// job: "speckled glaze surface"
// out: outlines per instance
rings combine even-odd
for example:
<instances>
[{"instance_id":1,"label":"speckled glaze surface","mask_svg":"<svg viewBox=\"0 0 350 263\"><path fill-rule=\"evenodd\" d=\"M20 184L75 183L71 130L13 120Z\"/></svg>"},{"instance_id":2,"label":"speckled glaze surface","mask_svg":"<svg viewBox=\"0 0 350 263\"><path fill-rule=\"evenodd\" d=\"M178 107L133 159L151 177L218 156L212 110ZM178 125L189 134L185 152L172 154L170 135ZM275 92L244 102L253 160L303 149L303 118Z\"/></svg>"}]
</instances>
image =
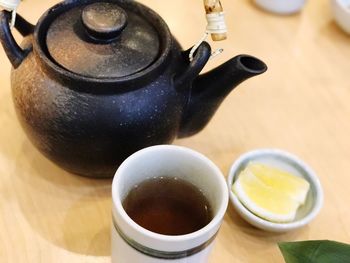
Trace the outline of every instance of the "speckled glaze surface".
<instances>
[{"instance_id":1,"label":"speckled glaze surface","mask_svg":"<svg viewBox=\"0 0 350 263\"><path fill-rule=\"evenodd\" d=\"M26 59L17 69L12 71L11 81L13 98L17 114L23 127L30 139L39 150L49 158L68 171L82 175L97 177L105 177L113 174L118 165L132 153L145 147L161 143L167 143L174 140L178 131L184 107L187 101L188 94L176 90L169 76L170 72L165 72L147 85L133 91L121 90L114 93L108 91L95 93L76 90L49 76L38 64L34 53L30 53Z\"/></svg>"},{"instance_id":2,"label":"speckled glaze surface","mask_svg":"<svg viewBox=\"0 0 350 263\"><path fill-rule=\"evenodd\" d=\"M13 98L18 117L31 142L48 158L66 170L79 175L99 178L112 176L120 163L133 153L148 146L171 143L177 136L183 137L192 135L203 129L225 97L238 84L246 79L266 71L266 65L256 58L245 55L237 56L215 69L198 77L200 72L210 58L211 52L210 46L204 41L198 49L192 62L188 60L189 51L184 51L173 37L165 23L158 15L148 8L134 1L110 0L104 2L119 4L124 9L147 18L159 34L159 55L153 63L140 71L120 77L93 77L76 73L65 68L51 57L46 45L47 30L57 16L79 5L87 5L97 2L96 0L69 0L61 3L50 9L41 17L36 26L32 26L19 16L16 22L16 28L25 38L20 47L16 44L8 27L9 13L5 11L0 12L0 40L13 66L11 77ZM79 58L79 63L84 63L85 55Z\"/></svg>"}]
</instances>

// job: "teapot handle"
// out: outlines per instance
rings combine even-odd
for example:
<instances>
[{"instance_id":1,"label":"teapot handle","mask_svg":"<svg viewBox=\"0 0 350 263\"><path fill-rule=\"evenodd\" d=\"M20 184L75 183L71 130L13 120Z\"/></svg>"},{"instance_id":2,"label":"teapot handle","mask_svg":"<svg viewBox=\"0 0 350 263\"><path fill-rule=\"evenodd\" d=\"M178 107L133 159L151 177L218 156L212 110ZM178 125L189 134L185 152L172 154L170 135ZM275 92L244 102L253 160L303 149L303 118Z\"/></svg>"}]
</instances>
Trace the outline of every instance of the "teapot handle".
<instances>
[{"instance_id":1,"label":"teapot handle","mask_svg":"<svg viewBox=\"0 0 350 263\"><path fill-rule=\"evenodd\" d=\"M28 50L23 50L16 42L11 32L10 26L10 22L11 14L9 11L3 10L0 13L0 41L4 49L6 54L14 68L17 68L22 62L29 52ZM34 26L19 15L18 15L15 23L15 27L22 36L24 37L33 33L34 29Z\"/></svg>"},{"instance_id":2,"label":"teapot handle","mask_svg":"<svg viewBox=\"0 0 350 263\"><path fill-rule=\"evenodd\" d=\"M206 42L202 42L196 51L195 55L193 59L181 73L176 75L175 77L175 81L176 85L180 86L184 84L185 83L192 83L197 76L198 78L198 76L208 61L211 55L211 49L210 45ZM189 55L192 48L191 48L186 51L183 51L182 54L186 61L188 60Z\"/></svg>"}]
</instances>

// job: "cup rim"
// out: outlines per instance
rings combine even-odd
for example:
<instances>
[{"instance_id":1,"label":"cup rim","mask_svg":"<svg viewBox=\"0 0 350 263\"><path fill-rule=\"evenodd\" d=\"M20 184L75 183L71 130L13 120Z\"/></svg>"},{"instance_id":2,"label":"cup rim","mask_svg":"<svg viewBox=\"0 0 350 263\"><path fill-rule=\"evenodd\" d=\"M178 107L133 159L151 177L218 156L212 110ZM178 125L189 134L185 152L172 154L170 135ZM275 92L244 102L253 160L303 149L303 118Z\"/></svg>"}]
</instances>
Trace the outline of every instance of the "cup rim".
<instances>
[{"instance_id":1,"label":"cup rim","mask_svg":"<svg viewBox=\"0 0 350 263\"><path fill-rule=\"evenodd\" d=\"M224 216L228 205L228 192L226 183L223 174L220 170L209 158L198 152L182 146L168 145L158 145L142 149L128 157L120 166L116 172L112 185L112 195L113 205L117 210L122 219L134 230L151 239L155 239L159 241L170 242L186 241L195 239L206 234L218 225ZM123 208L121 199L119 197L119 193L117 185L118 181L118 175L124 173L129 163L142 155L156 151L168 150L181 151L189 153L198 158L208 165L208 168L214 172L218 179L218 183L220 187L223 201L221 203L213 219L204 227L194 232L188 234L172 236L155 233L142 227L131 219Z\"/></svg>"},{"instance_id":2,"label":"cup rim","mask_svg":"<svg viewBox=\"0 0 350 263\"><path fill-rule=\"evenodd\" d=\"M277 232L285 232L299 228L304 226L313 220L319 213L323 205L324 196L321 184L316 174L313 169L298 157L288 152L278 149L259 149L250 151L240 156L233 164L230 169L227 181L228 190L231 202L239 214L248 222L257 227L268 231ZM277 223L266 220L255 215L243 205L232 191L231 189L233 182L237 175L237 171L243 162L254 159L254 157L263 155L268 156L278 156L288 160L297 165L307 174L308 178L307 180L315 187L315 198L313 206L309 213L304 217L289 223Z\"/></svg>"}]
</instances>

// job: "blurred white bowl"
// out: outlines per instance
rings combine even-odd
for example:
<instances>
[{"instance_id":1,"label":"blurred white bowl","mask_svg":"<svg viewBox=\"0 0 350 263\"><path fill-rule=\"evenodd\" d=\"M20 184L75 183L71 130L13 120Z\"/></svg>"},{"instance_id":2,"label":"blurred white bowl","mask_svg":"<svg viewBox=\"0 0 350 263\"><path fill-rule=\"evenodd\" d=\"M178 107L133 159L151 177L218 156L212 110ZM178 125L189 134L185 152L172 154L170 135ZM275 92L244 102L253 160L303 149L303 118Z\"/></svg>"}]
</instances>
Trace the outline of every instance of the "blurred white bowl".
<instances>
[{"instance_id":1,"label":"blurred white bowl","mask_svg":"<svg viewBox=\"0 0 350 263\"><path fill-rule=\"evenodd\" d=\"M270 12L276 13L279 14L290 14L295 13L301 10L304 5L306 1L307 0L255 0L255 3L262 8Z\"/></svg>"},{"instance_id":2,"label":"blurred white bowl","mask_svg":"<svg viewBox=\"0 0 350 263\"><path fill-rule=\"evenodd\" d=\"M350 0L331 0L332 4L332 8L335 20L340 27L346 32L349 34L350 34Z\"/></svg>"},{"instance_id":3,"label":"blurred white bowl","mask_svg":"<svg viewBox=\"0 0 350 263\"><path fill-rule=\"evenodd\" d=\"M244 154L235 161L230 170L227 182L230 194L230 199L237 212L249 223L260 229L272 232L286 232L300 228L311 222L318 214L323 204L323 191L319 180L316 174L310 167L297 157L284 151L273 149L260 149ZM243 205L232 191L232 186L240 173L250 161L257 161L265 164L269 164L292 173L305 179L310 183L310 188L305 205L299 208L295 220L289 223L273 223L257 216L250 211Z\"/></svg>"}]
</instances>

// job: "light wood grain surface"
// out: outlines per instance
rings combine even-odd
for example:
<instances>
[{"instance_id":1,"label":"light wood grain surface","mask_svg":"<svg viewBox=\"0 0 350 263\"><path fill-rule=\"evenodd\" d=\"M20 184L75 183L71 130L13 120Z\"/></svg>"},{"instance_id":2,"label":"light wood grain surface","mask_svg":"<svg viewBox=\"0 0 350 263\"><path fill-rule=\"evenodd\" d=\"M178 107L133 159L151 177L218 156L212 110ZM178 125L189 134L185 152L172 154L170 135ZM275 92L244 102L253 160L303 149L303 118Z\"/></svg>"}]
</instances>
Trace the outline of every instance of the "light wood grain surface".
<instances>
[{"instance_id":1,"label":"light wood grain surface","mask_svg":"<svg viewBox=\"0 0 350 263\"><path fill-rule=\"evenodd\" d=\"M331 239L350 243L350 174L350 37L343 33L333 22L328 0L309 1L302 13L287 17L271 15L258 9L249 0L222 0L226 12L229 29L229 39L222 43L214 43L213 47L225 47L225 53L209 63L206 71L239 53L247 53L259 57L269 65L269 71L264 75L246 82L230 94L206 129L196 136L174 142L179 145L190 147L206 155L214 161L226 176L232 162L241 154L250 150L263 147L274 147L283 149L298 155L314 168L323 184L325 195L325 204L320 214L312 223L300 230L285 234L269 234L251 227L241 219L231 206L228 210L210 262L233 263L259 263L284 262L277 248L277 242L310 239ZM110 238L111 180L93 180L75 176L63 171L42 156L27 139L16 118L12 102L9 77L10 65L1 47L0 55L0 261L14 263L39 263L84 262L97 263L110 262ZM193 45L202 35L205 25L202 0L142 0L162 15L179 41L187 48ZM34 24L41 14L57 1L24 0L18 11Z\"/></svg>"}]
</instances>

